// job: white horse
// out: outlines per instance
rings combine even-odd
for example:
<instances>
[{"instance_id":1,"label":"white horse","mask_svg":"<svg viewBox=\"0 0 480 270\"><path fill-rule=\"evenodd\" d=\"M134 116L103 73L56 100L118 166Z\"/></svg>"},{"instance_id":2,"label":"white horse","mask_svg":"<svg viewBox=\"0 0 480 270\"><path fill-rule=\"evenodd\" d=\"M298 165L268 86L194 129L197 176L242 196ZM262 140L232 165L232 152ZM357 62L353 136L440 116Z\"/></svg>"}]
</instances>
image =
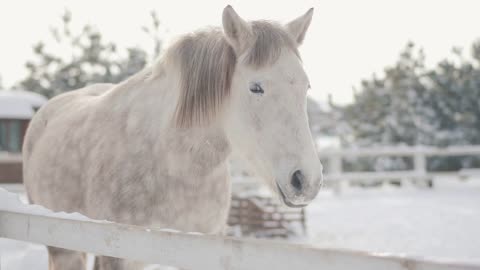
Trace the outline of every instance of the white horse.
<instances>
[{"instance_id":1,"label":"white horse","mask_svg":"<svg viewBox=\"0 0 480 270\"><path fill-rule=\"evenodd\" d=\"M118 84L98 84L55 97L39 111L31 122L24 143L24 180L30 201L58 211L79 212L93 218L144 226L219 234L224 229L231 199L231 186L226 158L233 151L240 153L289 207L303 207L316 196L322 182L322 167L318 159L308 125L306 110L306 98L309 82L301 62L297 48L302 42L312 17L313 10L285 25L262 21L245 22L231 7L227 6L223 12L223 30L214 28L186 35L173 44L153 66ZM50 270L85 269L85 255L78 252L48 247ZM94 269L135 269L141 267L116 258L97 256Z\"/></svg>"}]
</instances>

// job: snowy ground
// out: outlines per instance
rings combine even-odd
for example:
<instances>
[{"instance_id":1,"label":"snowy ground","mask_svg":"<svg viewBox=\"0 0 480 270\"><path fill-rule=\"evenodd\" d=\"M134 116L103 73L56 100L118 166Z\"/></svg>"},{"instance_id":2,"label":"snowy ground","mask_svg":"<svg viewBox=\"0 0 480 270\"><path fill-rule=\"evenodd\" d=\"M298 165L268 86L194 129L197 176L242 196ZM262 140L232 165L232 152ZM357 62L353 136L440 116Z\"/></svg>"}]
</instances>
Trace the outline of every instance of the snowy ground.
<instances>
[{"instance_id":1,"label":"snowy ground","mask_svg":"<svg viewBox=\"0 0 480 270\"><path fill-rule=\"evenodd\" d=\"M401 188L389 187L366 189L353 189L347 190L339 196L326 192L321 193L314 203L307 208L309 236L305 241L319 247L349 249L447 260L480 263L480 179L464 183L442 180L437 181L435 189L431 190L413 187ZM45 247L11 240L0 239L0 270L47 269L47 257Z\"/></svg>"},{"instance_id":2,"label":"snowy ground","mask_svg":"<svg viewBox=\"0 0 480 270\"><path fill-rule=\"evenodd\" d=\"M309 218L308 227L310 231L308 241L316 246L350 249L438 259L480 263L480 178L478 180L460 184L455 184L448 180L444 181L437 181L434 190L412 188L388 188L364 190L352 190L340 196L324 195L319 197L314 204L307 209Z\"/></svg>"}]
</instances>

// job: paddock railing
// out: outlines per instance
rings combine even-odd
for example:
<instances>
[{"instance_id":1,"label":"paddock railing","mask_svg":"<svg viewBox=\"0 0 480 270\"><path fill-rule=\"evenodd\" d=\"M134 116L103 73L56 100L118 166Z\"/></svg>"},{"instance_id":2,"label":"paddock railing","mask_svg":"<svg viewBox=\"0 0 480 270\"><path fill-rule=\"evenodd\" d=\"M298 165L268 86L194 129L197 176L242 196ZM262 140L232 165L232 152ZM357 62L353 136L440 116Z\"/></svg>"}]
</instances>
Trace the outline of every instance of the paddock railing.
<instances>
[{"instance_id":1,"label":"paddock railing","mask_svg":"<svg viewBox=\"0 0 480 270\"><path fill-rule=\"evenodd\" d=\"M480 265L455 262L434 261L422 259L330 249L320 249L302 245L262 240L250 240L192 233L183 233L166 230L159 230L95 220L86 218L55 213L38 211L39 206L19 206L5 199L10 193L0 190L0 202L8 201L8 205L0 205L0 238L7 238L96 254L127 259L148 263L179 267L185 269L194 269L225 270L229 269L242 270L268 269L283 270L299 269L306 270L323 269L336 270L359 269L379 270L446 269L457 270L480 269Z\"/></svg>"},{"instance_id":2,"label":"paddock railing","mask_svg":"<svg viewBox=\"0 0 480 270\"><path fill-rule=\"evenodd\" d=\"M320 158L327 161L327 165L325 168L325 180L330 184L338 191L345 182L354 181L364 181L417 180L425 180L432 181L435 177L442 176L446 176L466 178L470 176L480 176L480 168L476 169L466 169L458 171L442 172L433 172L427 170L427 158L431 157L450 156L480 156L480 145L472 145L468 146L456 146L441 148L423 146L407 147L395 147L391 146L387 147L358 148L344 149L318 149ZM364 157L410 157L413 161L413 170L389 171L346 172L343 168L343 161L347 158L361 158Z\"/></svg>"}]
</instances>

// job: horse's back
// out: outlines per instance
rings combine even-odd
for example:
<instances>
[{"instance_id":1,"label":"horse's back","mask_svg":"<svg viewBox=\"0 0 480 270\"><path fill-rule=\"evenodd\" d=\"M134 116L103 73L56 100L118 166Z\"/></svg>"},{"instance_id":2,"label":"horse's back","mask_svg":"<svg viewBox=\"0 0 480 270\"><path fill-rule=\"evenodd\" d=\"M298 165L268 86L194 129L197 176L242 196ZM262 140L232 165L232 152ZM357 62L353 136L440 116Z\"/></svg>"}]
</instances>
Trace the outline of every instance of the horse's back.
<instances>
[{"instance_id":1,"label":"horse's back","mask_svg":"<svg viewBox=\"0 0 480 270\"><path fill-rule=\"evenodd\" d=\"M81 211L83 202L82 189L83 184L79 178L79 170L74 169L81 164L82 158L77 151L72 151L75 147L76 137L81 136L78 132L88 119L89 113L95 105L95 99L113 87L113 84L96 84L84 88L59 95L53 98L39 110L31 120L25 136L23 148L23 173L24 183L31 203L38 203L57 211ZM61 166L68 163L70 166Z\"/></svg>"}]
</instances>

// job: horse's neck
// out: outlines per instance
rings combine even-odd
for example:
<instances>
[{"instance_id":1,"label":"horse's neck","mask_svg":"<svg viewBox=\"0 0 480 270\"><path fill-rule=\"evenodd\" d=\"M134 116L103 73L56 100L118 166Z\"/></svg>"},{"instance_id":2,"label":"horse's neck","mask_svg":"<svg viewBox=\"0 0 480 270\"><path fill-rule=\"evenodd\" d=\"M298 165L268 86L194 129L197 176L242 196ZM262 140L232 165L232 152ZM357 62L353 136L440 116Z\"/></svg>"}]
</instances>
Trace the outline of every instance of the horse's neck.
<instances>
[{"instance_id":1,"label":"horse's neck","mask_svg":"<svg viewBox=\"0 0 480 270\"><path fill-rule=\"evenodd\" d=\"M230 146L221 124L213 124L209 127L201 128L178 129L172 126L172 121L176 106L179 92L174 78L165 73L156 77L150 77L150 71L146 70L135 75L127 81L120 84L107 97L109 103L113 106L115 115L120 116L117 120L119 125L123 126L124 133L130 143L136 142L143 145L148 144L150 149L158 159L169 163L168 168L169 172L179 176L187 173L198 176L207 175L216 168L225 163L230 152ZM133 151L140 146L132 145Z\"/></svg>"},{"instance_id":2,"label":"horse's neck","mask_svg":"<svg viewBox=\"0 0 480 270\"><path fill-rule=\"evenodd\" d=\"M165 150L169 152L167 157L170 163L169 170L181 175L208 176L212 171L225 163L230 152L230 147L228 142L222 131L212 126L211 129L202 129L177 131L169 132L163 143L165 143Z\"/></svg>"}]
</instances>

